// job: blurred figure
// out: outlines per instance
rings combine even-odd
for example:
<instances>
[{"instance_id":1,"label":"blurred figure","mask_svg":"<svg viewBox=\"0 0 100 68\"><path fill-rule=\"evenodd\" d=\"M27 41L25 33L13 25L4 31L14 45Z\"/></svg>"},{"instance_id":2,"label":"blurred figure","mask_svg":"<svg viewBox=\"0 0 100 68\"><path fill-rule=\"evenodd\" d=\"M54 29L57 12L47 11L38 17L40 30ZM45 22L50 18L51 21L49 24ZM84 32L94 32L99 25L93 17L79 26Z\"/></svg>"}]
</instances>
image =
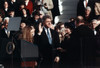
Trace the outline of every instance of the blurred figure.
<instances>
[{"instance_id":1,"label":"blurred figure","mask_svg":"<svg viewBox=\"0 0 100 68\"><path fill-rule=\"evenodd\" d=\"M3 18L1 14L0 15L0 25L3 24Z\"/></svg>"},{"instance_id":2,"label":"blurred figure","mask_svg":"<svg viewBox=\"0 0 100 68\"><path fill-rule=\"evenodd\" d=\"M91 29L87 26L83 23L85 23L84 20L77 18L76 21L76 27L74 31L72 32L70 40L70 44L67 48L68 56L67 54L68 60L67 58L68 63L67 61L69 67L72 68L78 68L92 66L95 64L95 59L96 55L95 57L96 52L95 47L96 49L94 37L94 33L93 33L92 29Z\"/></svg>"},{"instance_id":3,"label":"blurred figure","mask_svg":"<svg viewBox=\"0 0 100 68\"><path fill-rule=\"evenodd\" d=\"M31 24L35 26L33 27L37 30L35 31L37 34L38 30L39 23L42 23L42 16L40 19L41 14L39 12L35 12L33 15L33 17L31 19Z\"/></svg>"},{"instance_id":4,"label":"blurred figure","mask_svg":"<svg viewBox=\"0 0 100 68\"><path fill-rule=\"evenodd\" d=\"M0 30L4 28L3 21L3 17L0 13Z\"/></svg>"},{"instance_id":5,"label":"blurred figure","mask_svg":"<svg viewBox=\"0 0 100 68\"><path fill-rule=\"evenodd\" d=\"M21 14L22 20L28 20L30 18L30 14L28 13L27 9L23 8L21 11Z\"/></svg>"},{"instance_id":6,"label":"blurred figure","mask_svg":"<svg viewBox=\"0 0 100 68\"><path fill-rule=\"evenodd\" d=\"M44 8L48 9L47 10L47 14L46 12L45 14L50 16L52 19L53 20L51 9L55 8L54 7L53 2L52 0L44 0L43 2Z\"/></svg>"},{"instance_id":7,"label":"blurred figure","mask_svg":"<svg viewBox=\"0 0 100 68\"><path fill-rule=\"evenodd\" d=\"M30 16L32 14L33 10L33 4L31 0L24 0L25 6L25 8L29 10Z\"/></svg>"},{"instance_id":8,"label":"blurred figure","mask_svg":"<svg viewBox=\"0 0 100 68\"><path fill-rule=\"evenodd\" d=\"M44 1L41 0L39 1L37 1L37 5L39 6L39 11L43 11L44 15L48 15L53 19L51 10L52 10L54 6L52 0L42 0Z\"/></svg>"},{"instance_id":9,"label":"blurred figure","mask_svg":"<svg viewBox=\"0 0 100 68\"><path fill-rule=\"evenodd\" d=\"M60 43L62 42L63 39L64 41L65 29L64 23L60 22L56 25L55 30L59 33Z\"/></svg>"},{"instance_id":10,"label":"blurred figure","mask_svg":"<svg viewBox=\"0 0 100 68\"><path fill-rule=\"evenodd\" d=\"M7 30L7 29L9 21L9 17L8 17L4 18L4 20L3 25L4 23L4 27L0 32L0 38L12 38L11 34L10 33L12 32L8 31Z\"/></svg>"},{"instance_id":11,"label":"blurred figure","mask_svg":"<svg viewBox=\"0 0 100 68\"><path fill-rule=\"evenodd\" d=\"M85 15L83 16L86 23L84 24L90 24L91 20L94 18L92 14L91 13L92 10L91 9L88 5L85 10Z\"/></svg>"},{"instance_id":12,"label":"blurred figure","mask_svg":"<svg viewBox=\"0 0 100 68\"><path fill-rule=\"evenodd\" d=\"M75 18L70 18L68 22L65 22L65 27L67 27L71 29L72 30L74 30L76 26L75 25Z\"/></svg>"},{"instance_id":13,"label":"blurred figure","mask_svg":"<svg viewBox=\"0 0 100 68\"><path fill-rule=\"evenodd\" d=\"M14 10L10 10L9 13L9 17L15 17L15 11Z\"/></svg>"},{"instance_id":14,"label":"blurred figure","mask_svg":"<svg viewBox=\"0 0 100 68\"><path fill-rule=\"evenodd\" d=\"M97 17L100 16L100 10L99 5L100 7L100 1L96 1L98 2L95 2L95 6L94 10L95 8L95 13Z\"/></svg>"},{"instance_id":15,"label":"blurred figure","mask_svg":"<svg viewBox=\"0 0 100 68\"><path fill-rule=\"evenodd\" d=\"M55 28L55 30L59 33L59 37L61 46L60 48L57 48L60 53L60 60L59 64L60 68L66 68L67 66L67 47L69 46L70 36L72 31L71 30L69 27L65 27L64 23L60 22L58 22ZM66 44L67 44L67 45L66 46Z\"/></svg>"},{"instance_id":16,"label":"blurred figure","mask_svg":"<svg viewBox=\"0 0 100 68\"><path fill-rule=\"evenodd\" d=\"M78 15L84 16L85 14L85 10L87 6L90 6L91 10L91 15L95 16L94 7L94 3L96 3L92 0L79 0L77 7L77 16L80 16Z\"/></svg>"},{"instance_id":17,"label":"blurred figure","mask_svg":"<svg viewBox=\"0 0 100 68\"><path fill-rule=\"evenodd\" d=\"M10 10L9 5L7 1L4 1L3 8L4 14L5 12L5 17L8 17L8 13Z\"/></svg>"},{"instance_id":18,"label":"blurred figure","mask_svg":"<svg viewBox=\"0 0 100 68\"><path fill-rule=\"evenodd\" d=\"M62 33L61 34L62 38L61 45L61 49L59 49L60 53L60 68L67 68L68 64L67 61L68 63L68 49L70 45L70 40L71 36L70 38L72 32L70 28L66 27L67 28L62 28Z\"/></svg>"},{"instance_id":19,"label":"blurred figure","mask_svg":"<svg viewBox=\"0 0 100 68\"><path fill-rule=\"evenodd\" d=\"M17 1L18 0L11 0L7 3L9 3L9 8L14 11L16 16L18 16L18 12L19 4Z\"/></svg>"},{"instance_id":20,"label":"blurred figure","mask_svg":"<svg viewBox=\"0 0 100 68\"><path fill-rule=\"evenodd\" d=\"M58 22L55 27L55 29L59 34L59 32L61 28L65 28L64 23L60 22Z\"/></svg>"},{"instance_id":21,"label":"blurred figure","mask_svg":"<svg viewBox=\"0 0 100 68\"><path fill-rule=\"evenodd\" d=\"M19 40L19 36L22 32L23 29L27 26L26 21L24 21L22 20L21 22L19 31L16 31L14 35L15 35L16 40Z\"/></svg>"},{"instance_id":22,"label":"blurred figure","mask_svg":"<svg viewBox=\"0 0 100 68\"><path fill-rule=\"evenodd\" d=\"M20 28L21 30L26 27L26 23L25 22L21 22Z\"/></svg>"},{"instance_id":23,"label":"blurred figure","mask_svg":"<svg viewBox=\"0 0 100 68\"><path fill-rule=\"evenodd\" d=\"M54 8L52 10L53 20L53 24L55 24L55 17L60 15L59 4L59 0L52 0L53 2Z\"/></svg>"},{"instance_id":24,"label":"blurred figure","mask_svg":"<svg viewBox=\"0 0 100 68\"><path fill-rule=\"evenodd\" d=\"M23 3L21 3L19 9L20 10L24 8L25 8L25 4Z\"/></svg>"},{"instance_id":25,"label":"blurred figure","mask_svg":"<svg viewBox=\"0 0 100 68\"><path fill-rule=\"evenodd\" d=\"M96 27L99 25L96 19L94 19L91 21L92 27L93 32L94 30L94 35L96 35L97 34Z\"/></svg>"},{"instance_id":26,"label":"blurred figure","mask_svg":"<svg viewBox=\"0 0 100 68\"><path fill-rule=\"evenodd\" d=\"M84 20L83 16L79 16L81 15L77 16L78 19L83 20Z\"/></svg>"},{"instance_id":27,"label":"blurred figure","mask_svg":"<svg viewBox=\"0 0 100 68\"><path fill-rule=\"evenodd\" d=\"M22 9L26 8L25 7L25 4L23 3L21 3L19 7L18 13L19 12L18 16L21 16L22 14ZM30 10L26 9L28 14L30 15L29 12L29 11Z\"/></svg>"}]
</instances>

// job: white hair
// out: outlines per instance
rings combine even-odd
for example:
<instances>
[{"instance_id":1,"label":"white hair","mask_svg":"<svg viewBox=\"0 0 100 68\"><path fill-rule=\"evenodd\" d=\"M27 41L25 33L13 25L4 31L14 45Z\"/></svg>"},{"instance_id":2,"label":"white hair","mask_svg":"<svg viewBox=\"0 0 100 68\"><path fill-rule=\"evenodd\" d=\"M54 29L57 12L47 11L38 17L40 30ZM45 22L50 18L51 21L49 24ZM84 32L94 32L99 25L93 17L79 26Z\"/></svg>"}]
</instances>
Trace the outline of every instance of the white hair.
<instances>
[{"instance_id":1,"label":"white hair","mask_svg":"<svg viewBox=\"0 0 100 68\"><path fill-rule=\"evenodd\" d=\"M88 6L87 5L86 10L90 10L91 12L91 8L92 7Z\"/></svg>"},{"instance_id":2,"label":"white hair","mask_svg":"<svg viewBox=\"0 0 100 68\"><path fill-rule=\"evenodd\" d=\"M90 22L95 23L97 24L97 19L94 19Z\"/></svg>"},{"instance_id":3,"label":"white hair","mask_svg":"<svg viewBox=\"0 0 100 68\"><path fill-rule=\"evenodd\" d=\"M5 17L4 20L5 22L5 20L9 20L10 18L9 17Z\"/></svg>"}]
</instances>

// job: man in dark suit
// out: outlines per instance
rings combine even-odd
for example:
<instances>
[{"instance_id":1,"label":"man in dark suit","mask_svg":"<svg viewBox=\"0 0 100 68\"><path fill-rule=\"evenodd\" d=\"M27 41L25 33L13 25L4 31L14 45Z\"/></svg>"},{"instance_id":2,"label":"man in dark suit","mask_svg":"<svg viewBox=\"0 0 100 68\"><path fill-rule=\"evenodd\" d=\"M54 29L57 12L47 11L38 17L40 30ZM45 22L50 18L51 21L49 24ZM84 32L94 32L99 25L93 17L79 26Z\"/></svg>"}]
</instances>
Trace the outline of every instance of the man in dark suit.
<instances>
[{"instance_id":1,"label":"man in dark suit","mask_svg":"<svg viewBox=\"0 0 100 68\"><path fill-rule=\"evenodd\" d=\"M8 17L8 13L10 10L9 6L8 1L4 1L2 10L4 11L5 15L5 17Z\"/></svg>"},{"instance_id":2,"label":"man in dark suit","mask_svg":"<svg viewBox=\"0 0 100 68\"><path fill-rule=\"evenodd\" d=\"M53 24L55 24L54 21L55 17L60 15L59 6L59 0L52 0L54 5L54 8L50 11L52 11L53 19Z\"/></svg>"},{"instance_id":3,"label":"man in dark suit","mask_svg":"<svg viewBox=\"0 0 100 68\"><path fill-rule=\"evenodd\" d=\"M42 27L40 22L39 26L39 30L38 34L36 38L36 41L38 41L37 44L39 45L40 55L42 59L42 61L40 65L40 68L52 68L53 62L54 62L54 58L55 58L55 61L58 62L59 61L59 57L56 57L56 59L54 55L58 55L54 52L56 52L56 49L59 45L59 37L57 32L51 29L50 30L51 24L51 17L47 15L48 16L44 16L43 19L43 25Z\"/></svg>"},{"instance_id":4,"label":"man in dark suit","mask_svg":"<svg viewBox=\"0 0 100 68\"><path fill-rule=\"evenodd\" d=\"M95 62L95 58L96 50L95 51L96 46L95 48L94 34L93 32L88 26L84 25L84 21L80 19L77 19L76 22L76 27L77 25L76 29L72 32L70 43L71 42L69 46L68 47L68 51L67 49L68 53L68 60L67 60L69 65L73 67L70 68L80 68L89 66L93 66Z\"/></svg>"},{"instance_id":5,"label":"man in dark suit","mask_svg":"<svg viewBox=\"0 0 100 68\"><path fill-rule=\"evenodd\" d=\"M0 32L0 38L11 38L11 32L9 31L7 31L7 29L9 21L9 17L5 17L7 18L4 18L4 24L3 22L4 26L4 27Z\"/></svg>"},{"instance_id":6,"label":"man in dark suit","mask_svg":"<svg viewBox=\"0 0 100 68\"><path fill-rule=\"evenodd\" d=\"M19 59L20 61L19 55L20 53L18 51L19 48L17 47L20 47L15 45L17 44L14 38L14 37L13 33L15 32L9 31L7 29L9 21L9 18L7 17L5 18L4 19L4 23L3 21L4 27L1 31L0 29L0 64L3 64L5 68L11 68L13 66L14 68L17 66L20 66L20 62ZM9 45L7 44L11 42L15 44L13 46L15 46L15 50L13 47L14 51L10 54L9 53L11 52L12 48L12 45ZM13 64L12 63L13 61ZM18 67L18 68L19 68L20 67ZM15 67L14 67L14 66L15 66Z\"/></svg>"},{"instance_id":7,"label":"man in dark suit","mask_svg":"<svg viewBox=\"0 0 100 68\"><path fill-rule=\"evenodd\" d=\"M18 13L19 6L18 2L15 0L11 0L7 3L9 3L9 8L15 11L15 16L18 16L19 12Z\"/></svg>"},{"instance_id":8,"label":"man in dark suit","mask_svg":"<svg viewBox=\"0 0 100 68\"><path fill-rule=\"evenodd\" d=\"M77 7L77 16L82 15L80 16L84 16L85 12L85 8L88 6L90 6L92 12L90 13L93 15L95 15L94 7L94 3L96 3L92 0L79 0Z\"/></svg>"}]
</instances>

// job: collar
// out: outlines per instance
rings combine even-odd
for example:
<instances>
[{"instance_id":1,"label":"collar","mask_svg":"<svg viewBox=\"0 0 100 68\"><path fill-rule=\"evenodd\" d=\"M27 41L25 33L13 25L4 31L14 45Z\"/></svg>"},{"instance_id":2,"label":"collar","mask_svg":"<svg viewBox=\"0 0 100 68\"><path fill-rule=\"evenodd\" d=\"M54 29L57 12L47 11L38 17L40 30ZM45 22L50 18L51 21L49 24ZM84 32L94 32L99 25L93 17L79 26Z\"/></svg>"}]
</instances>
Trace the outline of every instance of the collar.
<instances>
[{"instance_id":1,"label":"collar","mask_svg":"<svg viewBox=\"0 0 100 68\"><path fill-rule=\"evenodd\" d=\"M47 35L47 28L50 33L50 28L43 27Z\"/></svg>"},{"instance_id":2,"label":"collar","mask_svg":"<svg viewBox=\"0 0 100 68\"><path fill-rule=\"evenodd\" d=\"M8 29L4 28L5 33L7 34L7 30Z\"/></svg>"},{"instance_id":3,"label":"collar","mask_svg":"<svg viewBox=\"0 0 100 68\"><path fill-rule=\"evenodd\" d=\"M51 39L52 38L52 34L51 33L50 28L43 27L47 35L47 28L50 34Z\"/></svg>"},{"instance_id":4,"label":"collar","mask_svg":"<svg viewBox=\"0 0 100 68\"><path fill-rule=\"evenodd\" d=\"M84 0L85 3L87 1L88 4L89 0Z\"/></svg>"},{"instance_id":5,"label":"collar","mask_svg":"<svg viewBox=\"0 0 100 68\"><path fill-rule=\"evenodd\" d=\"M27 15L24 15L24 17L27 17Z\"/></svg>"},{"instance_id":6,"label":"collar","mask_svg":"<svg viewBox=\"0 0 100 68\"><path fill-rule=\"evenodd\" d=\"M29 1L25 1L25 5L27 6Z\"/></svg>"},{"instance_id":7,"label":"collar","mask_svg":"<svg viewBox=\"0 0 100 68\"><path fill-rule=\"evenodd\" d=\"M7 8L4 10L7 11L9 9Z\"/></svg>"}]
</instances>

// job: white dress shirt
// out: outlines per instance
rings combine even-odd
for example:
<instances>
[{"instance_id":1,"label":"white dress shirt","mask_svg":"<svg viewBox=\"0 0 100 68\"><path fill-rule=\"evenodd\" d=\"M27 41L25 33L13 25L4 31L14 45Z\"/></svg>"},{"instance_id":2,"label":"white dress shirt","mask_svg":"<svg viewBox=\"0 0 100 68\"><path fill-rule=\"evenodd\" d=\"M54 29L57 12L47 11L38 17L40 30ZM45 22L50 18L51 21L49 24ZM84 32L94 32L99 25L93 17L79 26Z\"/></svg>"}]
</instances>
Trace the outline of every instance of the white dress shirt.
<instances>
[{"instance_id":1,"label":"white dress shirt","mask_svg":"<svg viewBox=\"0 0 100 68\"><path fill-rule=\"evenodd\" d=\"M29 0L27 1L25 1L25 5L27 6L29 2Z\"/></svg>"},{"instance_id":2,"label":"white dress shirt","mask_svg":"<svg viewBox=\"0 0 100 68\"><path fill-rule=\"evenodd\" d=\"M8 8L6 8L5 11L8 11Z\"/></svg>"},{"instance_id":3,"label":"white dress shirt","mask_svg":"<svg viewBox=\"0 0 100 68\"><path fill-rule=\"evenodd\" d=\"M10 35L10 31L7 31L7 29L5 29L5 32L9 38Z\"/></svg>"},{"instance_id":4,"label":"white dress shirt","mask_svg":"<svg viewBox=\"0 0 100 68\"><path fill-rule=\"evenodd\" d=\"M87 6L86 5L86 1L88 4L88 0L84 0L84 2L83 2L85 9Z\"/></svg>"}]
</instances>

